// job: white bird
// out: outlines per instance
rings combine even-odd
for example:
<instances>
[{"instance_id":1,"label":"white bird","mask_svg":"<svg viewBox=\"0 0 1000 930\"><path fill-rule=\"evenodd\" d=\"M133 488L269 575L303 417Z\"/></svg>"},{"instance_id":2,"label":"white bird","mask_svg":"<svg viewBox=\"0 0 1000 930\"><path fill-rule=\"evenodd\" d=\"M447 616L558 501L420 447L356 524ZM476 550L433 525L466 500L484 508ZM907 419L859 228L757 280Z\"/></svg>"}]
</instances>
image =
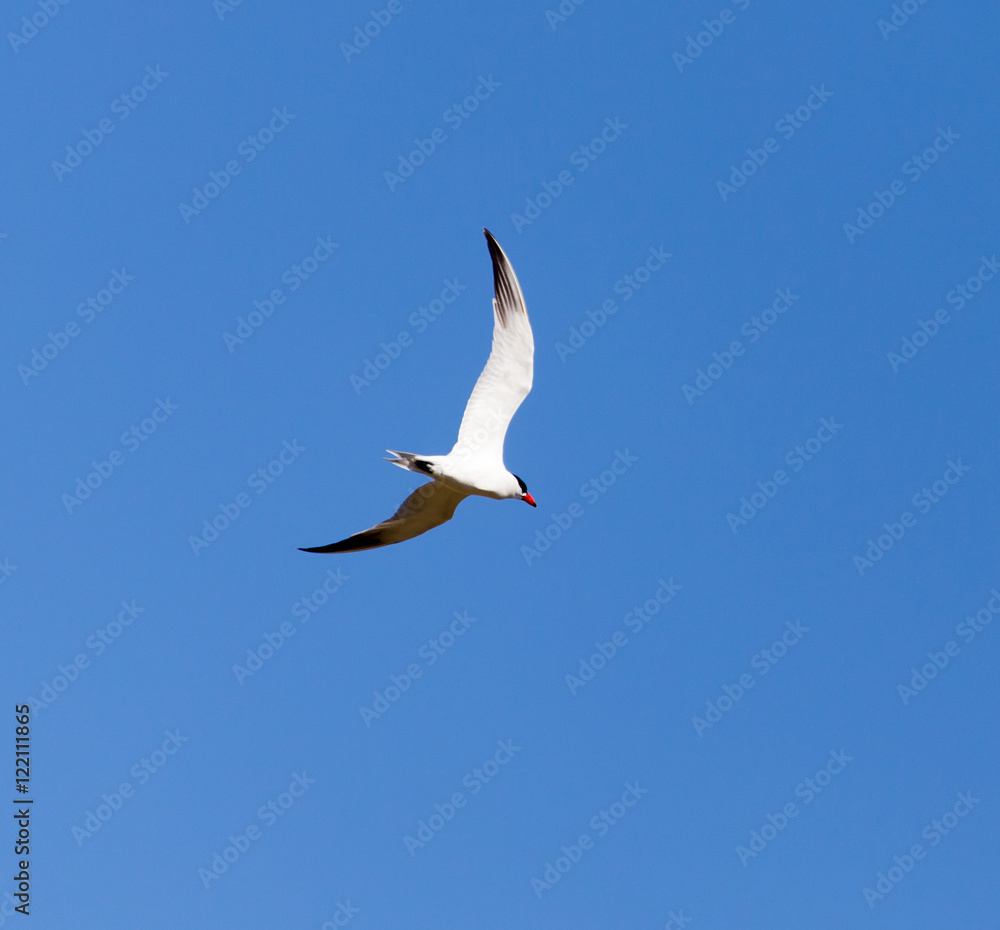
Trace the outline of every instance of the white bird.
<instances>
[{"instance_id":1,"label":"white bird","mask_svg":"<svg viewBox=\"0 0 1000 930\"><path fill-rule=\"evenodd\" d=\"M494 275L494 327L491 353L466 406L455 445L447 455L422 455L388 450L394 457L386 460L402 468L430 476L433 480L417 488L389 519L342 541L301 551L323 553L355 551L379 547L411 539L451 519L459 503L471 494L497 499L516 499L537 506L522 480L507 470L503 462L503 442L510 420L532 387L534 342L522 291L509 260L490 232L484 229L492 260Z\"/></svg>"}]
</instances>

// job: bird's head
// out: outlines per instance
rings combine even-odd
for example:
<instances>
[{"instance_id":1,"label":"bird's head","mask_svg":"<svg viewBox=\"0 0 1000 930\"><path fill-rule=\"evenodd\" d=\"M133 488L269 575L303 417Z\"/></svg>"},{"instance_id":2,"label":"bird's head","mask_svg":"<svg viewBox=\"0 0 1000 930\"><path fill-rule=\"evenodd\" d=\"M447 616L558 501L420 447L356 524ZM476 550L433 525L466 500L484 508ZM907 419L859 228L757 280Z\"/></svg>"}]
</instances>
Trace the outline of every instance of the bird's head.
<instances>
[{"instance_id":1,"label":"bird's head","mask_svg":"<svg viewBox=\"0 0 1000 930\"><path fill-rule=\"evenodd\" d=\"M514 476L519 487L519 499L528 503L533 507L538 507L535 501L528 491L525 482L519 477L515 475Z\"/></svg>"}]
</instances>

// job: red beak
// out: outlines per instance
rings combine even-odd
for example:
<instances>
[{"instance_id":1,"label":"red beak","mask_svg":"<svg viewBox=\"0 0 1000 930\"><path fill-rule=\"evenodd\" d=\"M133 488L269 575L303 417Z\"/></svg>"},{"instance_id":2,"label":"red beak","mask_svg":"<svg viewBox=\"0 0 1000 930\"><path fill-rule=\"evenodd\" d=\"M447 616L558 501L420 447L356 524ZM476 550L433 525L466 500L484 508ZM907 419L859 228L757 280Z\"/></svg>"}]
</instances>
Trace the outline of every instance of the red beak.
<instances>
[{"instance_id":1,"label":"red beak","mask_svg":"<svg viewBox=\"0 0 1000 930\"><path fill-rule=\"evenodd\" d=\"M530 493L525 493L521 499L529 504L533 507L537 507L537 505Z\"/></svg>"}]
</instances>

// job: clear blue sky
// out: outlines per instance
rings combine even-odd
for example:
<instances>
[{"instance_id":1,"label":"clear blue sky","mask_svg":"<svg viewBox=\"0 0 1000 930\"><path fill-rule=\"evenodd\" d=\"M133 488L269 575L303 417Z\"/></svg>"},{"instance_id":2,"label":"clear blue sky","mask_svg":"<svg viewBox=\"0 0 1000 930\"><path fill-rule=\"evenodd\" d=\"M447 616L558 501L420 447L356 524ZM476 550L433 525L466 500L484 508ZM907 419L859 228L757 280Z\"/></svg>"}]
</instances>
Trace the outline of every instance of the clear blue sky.
<instances>
[{"instance_id":1,"label":"clear blue sky","mask_svg":"<svg viewBox=\"0 0 1000 930\"><path fill-rule=\"evenodd\" d=\"M2 14L0 255L3 283L0 599L5 793L14 791L14 706L32 702L30 895L33 927L464 928L995 927L1000 785L995 714L1000 634L998 451L998 12L983 5L751 2L682 5L527 2L493 5L357 4L40 2L18 0ZM399 547L334 557L302 554L386 518L419 481L381 461L385 448L446 453L490 344L492 281L484 225L507 250L525 291L536 340L535 385L506 438L506 464L525 480L539 507L470 499L446 526ZM15 821L6 819L0 896L16 891ZM1 896L0 928L22 920Z\"/></svg>"}]
</instances>

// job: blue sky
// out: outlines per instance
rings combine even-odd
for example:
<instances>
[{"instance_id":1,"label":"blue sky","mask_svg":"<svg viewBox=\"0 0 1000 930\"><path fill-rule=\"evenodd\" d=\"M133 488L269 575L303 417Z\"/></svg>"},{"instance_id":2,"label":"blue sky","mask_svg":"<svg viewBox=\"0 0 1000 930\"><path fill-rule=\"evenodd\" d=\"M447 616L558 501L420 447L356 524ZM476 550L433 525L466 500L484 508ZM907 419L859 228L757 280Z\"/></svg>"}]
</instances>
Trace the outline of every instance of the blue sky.
<instances>
[{"instance_id":1,"label":"blue sky","mask_svg":"<svg viewBox=\"0 0 1000 930\"><path fill-rule=\"evenodd\" d=\"M998 114L997 11L938 2L641 4L512 3L494 7L193 1L162 6L17 1L3 17L0 248L4 298L1 577L3 739L15 744L15 706L31 703L30 907L35 927L873 927L994 927L999 784L995 727L998 591ZM446 453L490 344L492 283L484 225L507 250L525 293L536 339L535 386L507 434L505 463L526 481L539 509L472 498L447 525L402 546L334 557L301 553L385 519L419 481L382 463L385 448ZM14 894L16 822L6 823L1 895ZM21 920L0 898L0 928Z\"/></svg>"}]
</instances>

